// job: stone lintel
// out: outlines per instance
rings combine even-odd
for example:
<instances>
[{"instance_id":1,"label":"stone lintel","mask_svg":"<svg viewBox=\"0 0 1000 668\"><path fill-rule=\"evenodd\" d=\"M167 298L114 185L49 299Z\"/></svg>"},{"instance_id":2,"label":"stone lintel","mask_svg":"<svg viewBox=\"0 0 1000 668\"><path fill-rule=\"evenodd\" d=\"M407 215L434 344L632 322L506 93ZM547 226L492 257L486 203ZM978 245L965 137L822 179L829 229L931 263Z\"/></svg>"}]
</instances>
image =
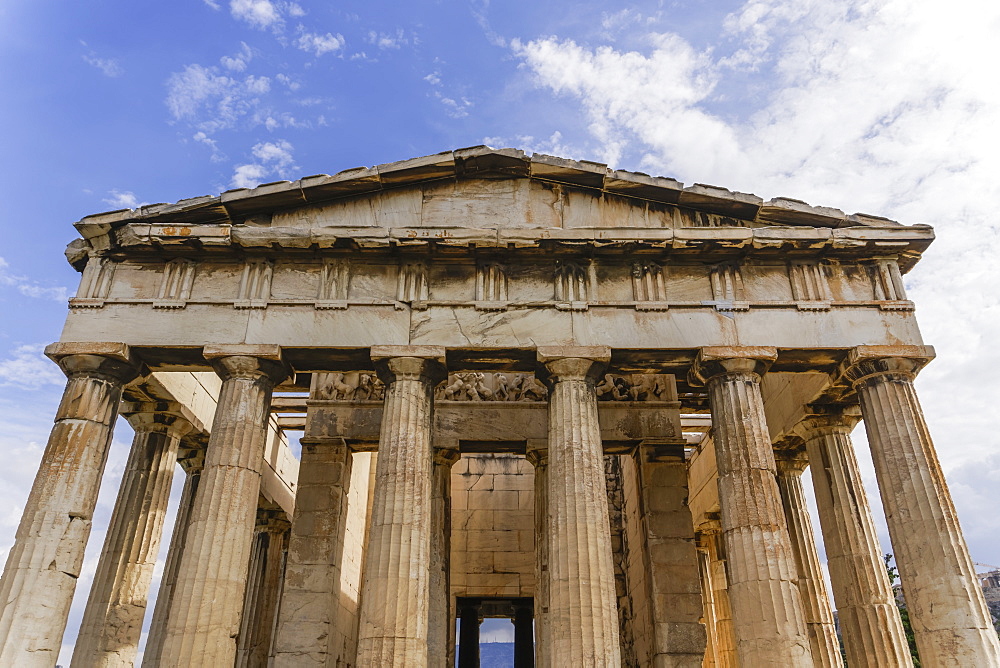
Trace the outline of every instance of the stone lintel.
<instances>
[{"instance_id":1,"label":"stone lintel","mask_svg":"<svg viewBox=\"0 0 1000 668\"><path fill-rule=\"evenodd\" d=\"M838 370L837 377L840 383L855 388L858 383L871 376L887 373L901 373L914 377L928 363L935 357L934 347L925 345L865 345L852 348Z\"/></svg>"},{"instance_id":2,"label":"stone lintel","mask_svg":"<svg viewBox=\"0 0 1000 668\"><path fill-rule=\"evenodd\" d=\"M686 461L686 439L682 438L661 439L650 438L641 440L638 447L638 454L643 461L651 463Z\"/></svg>"},{"instance_id":3,"label":"stone lintel","mask_svg":"<svg viewBox=\"0 0 1000 668\"><path fill-rule=\"evenodd\" d=\"M700 348L698 354L688 376L689 383L695 386L706 385L709 379L722 374L738 372L749 372L763 375L770 367L778 357L777 348L765 346L713 346Z\"/></svg>"},{"instance_id":4,"label":"stone lintel","mask_svg":"<svg viewBox=\"0 0 1000 668\"><path fill-rule=\"evenodd\" d=\"M281 346L276 344L212 344L204 346L203 355L206 359L211 360L232 356L252 357L261 359L281 362L283 360Z\"/></svg>"}]
</instances>

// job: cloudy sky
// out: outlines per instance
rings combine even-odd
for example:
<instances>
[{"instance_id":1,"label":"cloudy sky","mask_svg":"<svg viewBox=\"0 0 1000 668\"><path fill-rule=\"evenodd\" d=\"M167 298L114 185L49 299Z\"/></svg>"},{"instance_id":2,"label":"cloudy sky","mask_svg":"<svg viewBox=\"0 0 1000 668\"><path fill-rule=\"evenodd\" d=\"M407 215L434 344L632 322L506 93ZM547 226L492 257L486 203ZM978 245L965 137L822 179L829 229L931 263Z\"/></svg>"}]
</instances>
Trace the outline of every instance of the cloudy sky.
<instances>
[{"instance_id":1,"label":"cloudy sky","mask_svg":"<svg viewBox=\"0 0 1000 668\"><path fill-rule=\"evenodd\" d=\"M1000 328L1000 230L993 209L1000 200L1000 89L994 81L1000 32L1000 3L978 0L748 0L691 0L609 3L596 2L380 1L179 0L171 3L99 2L49 3L7 0L0 5L0 226L0 409L0 557L6 558L58 400L63 377L39 352L57 338L77 276L61 256L75 233L70 223L89 213L176 199L482 144L516 147L749 192L935 225L939 238L906 282L927 342L936 346L939 358L920 377L918 388L976 561L1000 563L1000 514L995 511L1000 475L1000 435L991 420L999 398ZM114 442L67 643L72 644L131 436L123 427ZM856 434L872 495L875 489L862 433Z\"/></svg>"}]
</instances>

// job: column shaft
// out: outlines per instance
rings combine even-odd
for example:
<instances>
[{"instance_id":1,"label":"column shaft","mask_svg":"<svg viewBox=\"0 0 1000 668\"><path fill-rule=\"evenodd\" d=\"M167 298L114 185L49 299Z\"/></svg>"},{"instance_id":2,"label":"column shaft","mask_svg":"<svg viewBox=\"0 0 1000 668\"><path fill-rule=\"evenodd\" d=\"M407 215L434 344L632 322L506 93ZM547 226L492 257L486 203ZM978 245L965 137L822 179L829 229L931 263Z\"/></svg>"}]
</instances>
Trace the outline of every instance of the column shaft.
<instances>
[{"instance_id":1,"label":"column shaft","mask_svg":"<svg viewBox=\"0 0 1000 668\"><path fill-rule=\"evenodd\" d=\"M274 650L274 667L281 668L304 666L325 667L354 661L354 647L343 648L335 640L338 615L345 525L353 466L353 454L345 443L308 443L303 443L294 513L288 550L288 557Z\"/></svg>"},{"instance_id":2,"label":"column shaft","mask_svg":"<svg viewBox=\"0 0 1000 668\"><path fill-rule=\"evenodd\" d=\"M715 616L715 637L717 645L716 652L717 665L721 668L738 668L736 639L729 596L727 573L721 534L715 533L709 535L707 540L711 583L713 590L713 597Z\"/></svg>"},{"instance_id":3,"label":"column shaft","mask_svg":"<svg viewBox=\"0 0 1000 668\"><path fill-rule=\"evenodd\" d=\"M1000 643L988 613L945 480L912 383L919 361L900 357L890 358L868 357L852 352L853 365L847 373L858 393L896 560L922 666L1000 666Z\"/></svg>"},{"instance_id":4,"label":"column shaft","mask_svg":"<svg viewBox=\"0 0 1000 668\"><path fill-rule=\"evenodd\" d=\"M252 550L238 645L237 668L262 668L267 665L274 635L277 609L281 591L285 560L284 555L289 523L284 518L284 512L276 510L260 510L258 514L258 528Z\"/></svg>"},{"instance_id":5,"label":"column shaft","mask_svg":"<svg viewBox=\"0 0 1000 668\"><path fill-rule=\"evenodd\" d=\"M697 370L701 378L707 378L717 459L722 532L728 564L729 592L740 664L747 666L811 666L812 662L797 582L797 575L775 475L775 461L765 421L759 374L766 368L759 358L741 357L737 348L732 357L715 356L703 349Z\"/></svg>"},{"instance_id":6,"label":"column shaft","mask_svg":"<svg viewBox=\"0 0 1000 668\"><path fill-rule=\"evenodd\" d=\"M549 584L549 634L551 659L563 665L596 666L621 666L618 614L615 588L603 451L597 412L597 401L594 382L603 370L610 353L591 349L549 350L539 348L538 355L550 376L552 389L549 398L548 530Z\"/></svg>"},{"instance_id":7,"label":"column shaft","mask_svg":"<svg viewBox=\"0 0 1000 668\"><path fill-rule=\"evenodd\" d=\"M513 620L514 632L514 668L534 668L533 627L532 605L516 604L515 609L515 616Z\"/></svg>"},{"instance_id":8,"label":"column shaft","mask_svg":"<svg viewBox=\"0 0 1000 668\"><path fill-rule=\"evenodd\" d=\"M138 648L150 585L159 548L180 439L191 427L190 423L174 416L147 412L134 412L129 417L135 435L73 653L72 666L99 667L132 666Z\"/></svg>"},{"instance_id":9,"label":"column shaft","mask_svg":"<svg viewBox=\"0 0 1000 668\"><path fill-rule=\"evenodd\" d=\"M687 474L683 445L676 444L643 444L638 448L639 472L645 545L649 566L648 582L653 626L653 664L658 667L675 666L700 666L705 658L706 634L701 620L703 611L698 560L692 517L686 502L688 497Z\"/></svg>"},{"instance_id":10,"label":"column shaft","mask_svg":"<svg viewBox=\"0 0 1000 668\"><path fill-rule=\"evenodd\" d=\"M706 547L700 547L698 551L699 566L701 578L701 582L703 606L703 617L706 634L706 650L703 664L704 668L713 668L719 664L717 653L716 626L716 620L714 594L711 578L711 561Z\"/></svg>"},{"instance_id":11,"label":"column shaft","mask_svg":"<svg viewBox=\"0 0 1000 668\"><path fill-rule=\"evenodd\" d=\"M234 664L258 500L272 389L288 372L279 362L280 352L274 347L271 359L231 353L242 350L243 346L221 347L217 350L205 350L223 381L206 455L205 466L192 511L187 539L173 596L162 653L162 664L169 666L226 666ZM271 347L255 346L254 352Z\"/></svg>"},{"instance_id":12,"label":"column shaft","mask_svg":"<svg viewBox=\"0 0 1000 668\"><path fill-rule=\"evenodd\" d=\"M798 575L798 584L814 665L818 668L843 667L843 660L841 656L831 607L819 561L815 540L801 479L806 462L804 457L783 452L777 461L777 479L790 540Z\"/></svg>"},{"instance_id":13,"label":"column shaft","mask_svg":"<svg viewBox=\"0 0 1000 668\"><path fill-rule=\"evenodd\" d=\"M549 639L548 630L549 590L548 525L547 499L548 491L547 473L548 461L548 451L543 442L542 447L529 447L527 455L529 460L534 466L534 521L536 586L534 604L535 662L539 668L550 668Z\"/></svg>"},{"instance_id":14,"label":"column shaft","mask_svg":"<svg viewBox=\"0 0 1000 668\"><path fill-rule=\"evenodd\" d=\"M805 439L833 593L849 666L866 665L876 668L892 668L906 664L910 659L909 649L883 561L873 520L849 435L854 422L838 416L829 418L810 418L799 425L800 435Z\"/></svg>"},{"instance_id":15,"label":"column shaft","mask_svg":"<svg viewBox=\"0 0 1000 668\"><path fill-rule=\"evenodd\" d=\"M444 378L443 350L432 350L435 357L399 355L389 357L395 349L389 351L372 348L377 368L386 386L386 392L377 462L373 506L361 593L361 613L357 665L374 666L406 665L416 668L427 666L430 598L433 456L431 438L434 386Z\"/></svg>"},{"instance_id":16,"label":"column shaft","mask_svg":"<svg viewBox=\"0 0 1000 668\"><path fill-rule=\"evenodd\" d=\"M137 367L129 357L128 349L120 344L91 345L96 348L107 349L107 354L67 354L83 344L54 344L45 351L58 362L69 377L55 421L0 581L0 601L5 602L0 617L0 664L29 668L36 666L52 667L58 658L70 606L80 572L123 386L137 375Z\"/></svg>"},{"instance_id":17,"label":"column shaft","mask_svg":"<svg viewBox=\"0 0 1000 668\"><path fill-rule=\"evenodd\" d=\"M479 606L471 603L464 603L460 611L460 628L458 668L480 668L480 626L481 622Z\"/></svg>"},{"instance_id":18,"label":"column shaft","mask_svg":"<svg viewBox=\"0 0 1000 668\"><path fill-rule=\"evenodd\" d=\"M167 621L186 540L194 499L200 480L204 459L201 451L197 455L187 460L186 475L175 519L165 564L158 591L144 653L142 665L146 667L159 667Z\"/></svg>"},{"instance_id":19,"label":"column shaft","mask_svg":"<svg viewBox=\"0 0 1000 668\"><path fill-rule=\"evenodd\" d=\"M454 665L454 656L448 663L448 656L454 654L453 639L454 620L451 615L450 568L451 504L451 468L460 456L458 448L440 448L435 451L432 479L432 519L430 589L430 606L428 626L428 666Z\"/></svg>"}]
</instances>

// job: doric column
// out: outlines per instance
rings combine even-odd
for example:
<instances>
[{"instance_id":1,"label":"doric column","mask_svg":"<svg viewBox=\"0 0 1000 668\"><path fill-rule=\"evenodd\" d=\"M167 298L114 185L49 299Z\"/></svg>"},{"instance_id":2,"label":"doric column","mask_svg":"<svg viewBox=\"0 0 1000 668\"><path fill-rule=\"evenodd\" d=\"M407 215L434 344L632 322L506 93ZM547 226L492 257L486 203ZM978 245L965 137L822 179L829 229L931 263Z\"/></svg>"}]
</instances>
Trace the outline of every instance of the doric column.
<instances>
[{"instance_id":1,"label":"doric column","mask_svg":"<svg viewBox=\"0 0 1000 668\"><path fill-rule=\"evenodd\" d=\"M930 346L864 347L853 348L846 362L844 374L858 393L897 565L921 663L925 666L1000 666L1000 643L993 628L944 477L913 386L916 371L934 355Z\"/></svg>"},{"instance_id":2,"label":"doric column","mask_svg":"<svg viewBox=\"0 0 1000 668\"><path fill-rule=\"evenodd\" d=\"M534 619L535 643L535 661L537 668L550 668L548 625L549 595L548 520L547 504L548 486L547 478L548 458L547 442L529 442L527 449L527 459L534 467L534 500L535 578Z\"/></svg>"},{"instance_id":3,"label":"doric column","mask_svg":"<svg viewBox=\"0 0 1000 668\"><path fill-rule=\"evenodd\" d=\"M432 477L432 519L430 589L430 608L428 622L428 666L454 665L454 621L451 614L450 569L451 503L451 469L461 456L455 442L451 447L436 447L434 451L434 463Z\"/></svg>"},{"instance_id":4,"label":"doric column","mask_svg":"<svg viewBox=\"0 0 1000 668\"><path fill-rule=\"evenodd\" d=\"M185 482L181 493L165 564L159 586L142 662L143 667L155 667L160 665L160 659L166 632L166 626L188 530L195 495L198 488L204 464L204 449L200 448L187 451L183 457L179 457L179 462L186 473Z\"/></svg>"},{"instance_id":5,"label":"doric column","mask_svg":"<svg viewBox=\"0 0 1000 668\"><path fill-rule=\"evenodd\" d=\"M551 389L549 394L547 534L549 566L548 640L551 660L562 665L611 667L620 665L619 627L610 536L608 504L595 384L610 359L610 349L598 347L538 348L538 361L543 366Z\"/></svg>"},{"instance_id":6,"label":"doric column","mask_svg":"<svg viewBox=\"0 0 1000 668\"><path fill-rule=\"evenodd\" d=\"M122 410L135 432L132 445L73 653L71 666L92 667L132 666L138 648L150 585L158 552L180 440L193 426L179 415L180 406L165 403L161 404L123 404Z\"/></svg>"},{"instance_id":7,"label":"doric column","mask_svg":"<svg viewBox=\"0 0 1000 668\"><path fill-rule=\"evenodd\" d=\"M380 346L372 348L372 357L386 390L376 470L373 506L361 593L361 614L357 666L405 666L417 668L427 666L430 599L433 453L431 438L434 387L446 377L443 348L411 346Z\"/></svg>"},{"instance_id":8,"label":"doric column","mask_svg":"<svg viewBox=\"0 0 1000 668\"><path fill-rule=\"evenodd\" d=\"M802 474L808 462L803 451L785 451L776 453L777 481L798 575L798 584L814 665L818 668L843 667L831 606L819 561L815 540L801 479Z\"/></svg>"},{"instance_id":9,"label":"doric column","mask_svg":"<svg viewBox=\"0 0 1000 668\"><path fill-rule=\"evenodd\" d=\"M480 607L477 601L463 601L458 612L460 619L460 624L458 656L458 668L480 668L480 626L482 619L480 615Z\"/></svg>"},{"instance_id":10,"label":"doric column","mask_svg":"<svg viewBox=\"0 0 1000 668\"><path fill-rule=\"evenodd\" d=\"M46 347L46 354L58 363L68 378L51 433L0 581L0 599L4 606L0 615L0 664L27 668L54 665L58 657L69 610L80 571L123 386L138 376L139 368L126 345L111 343L57 343Z\"/></svg>"},{"instance_id":11,"label":"doric column","mask_svg":"<svg viewBox=\"0 0 1000 668\"><path fill-rule=\"evenodd\" d=\"M352 472L353 454L344 441L303 442L286 570L273 655L275 668L307 666L321 667L352 663L355 656L342 656L341 651L350 652L351 648L343 648L331 640L335 635L338 616L345 524Z\"/></svg>"},{"instance_id":12,"label":"doric column","mask_svg":"<svg viewBox=\"0 0 1000 668\"><path fill-rule=\"evenodd\" d=\"M257 519L257 528L251 556L238 645L236 668L260 668L268 665L282 583L286 539L290 525L283 510L259 509Z\"/></svg>"},{"instance_id":13,"label":"doric column","mask_svg":"<svg viewBox=\"0 0 1000 668\"><path fill-rule=\"evenodd\" d=\"M206 347L203 353L223 380L206 454L205 466L195 499L168 620L161 661L164 666L226 666L234 664L258 500L271 397L274 385L289 375L277 345L226 345Z\"/></svg>"},{"instance_id":14,"label":"doric column","mask_svg":"<svg viewBox=\"0 0 1000 668\"><path fill-rule=\"evenodd\" d=\"M703 604L700 588L700 576L692 516L687 504L688 482L683 442L671 443L645 442L638 447L639 480L645 545L649 566L648 578L649 598L652 615L652 663L657 666L686 666L701 665L706 652L705 626L701 623Z\"/></svg>"},{"instance_id":15,"label":"doric column","mask_svg":"<svg viewBox=\"0 0 1000 668\"><path fill-rule=\"evenodd\" d=\"M761 375L777 355L773 348L702 348L692 370L691 381L708 385L717 461L722 530L728 564L729 592L740 664L748 666L811 666L812 662L797 583L797 573L775 478L775 462L765 419L760 387Z\"/></svg>"},{"instance_id":16,"label":"doric column","mask_svg":"<svg viewBox=\"0 0 1000 668\"><path fill-rule=\"evenodd\" d=\"M716 621L714 593L711 577L711 565L710 558L704 535L699 535L698 544L698 556L703 606L703 617L706 634L706 649L703 664L704 668L713 668L719 664L716 634Z\"/></svg>"},{"instance_id":17,"label":"doric column","mask_svg":"<svg viewBox=\"0 0 1000 668\"><path fill-rule=\"evenodd\" d=\"M515 612L513 620L514 632L514 668L534 668L533 627L533 608L531 602L518 602L514 604Z\"/></svg>"},{"instance_id":18,"label":"doric column","mask_svg":"<svg viewBox=\"0 0 1000 668\"><path fill-rule=\"evenodd\" d=\"M833 592L849 666L867 665L876 668L893 668L910 662L910 653L883 560L874 524L849 434L860 417L836 410L828 414L810 417L796 426L795 433L805 440Z\"/></svg>"},{"instance_id":19,"label":"doric column","mask_svg":"<svg viewBox=\"0 0 1000 668\"><path fill-rule=\"evenodd\" d=\"M729 596L725 554L721 533L721 526L714 522L717 526L705 534L705 542L707 549L710 583L712 587L712 595L715 623L716 663L719 668L737 668L738 664L735 632L733 627L732 612Z\"/></svg>"}]
</instances>

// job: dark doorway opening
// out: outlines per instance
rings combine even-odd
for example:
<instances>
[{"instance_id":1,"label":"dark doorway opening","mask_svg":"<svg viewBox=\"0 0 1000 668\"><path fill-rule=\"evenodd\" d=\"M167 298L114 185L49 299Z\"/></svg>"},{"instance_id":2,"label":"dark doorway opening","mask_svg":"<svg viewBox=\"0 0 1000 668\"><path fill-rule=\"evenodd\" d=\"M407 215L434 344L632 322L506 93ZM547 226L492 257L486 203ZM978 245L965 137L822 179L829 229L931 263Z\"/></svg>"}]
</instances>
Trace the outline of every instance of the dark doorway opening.
<instances>
[{"instance_id":1,"label":"dark doorway opening","mask_svg":"<svg viewBox=\"0 0 1000 668\"><path fill-rule=\"evenodd\" d=\"M457 664L458 668L481 668L480 626L485 618L506 618L512 621L514 629L513 668L534 668L533 598L457 598L458 637Z\"/></svg>"}]
</instances>

